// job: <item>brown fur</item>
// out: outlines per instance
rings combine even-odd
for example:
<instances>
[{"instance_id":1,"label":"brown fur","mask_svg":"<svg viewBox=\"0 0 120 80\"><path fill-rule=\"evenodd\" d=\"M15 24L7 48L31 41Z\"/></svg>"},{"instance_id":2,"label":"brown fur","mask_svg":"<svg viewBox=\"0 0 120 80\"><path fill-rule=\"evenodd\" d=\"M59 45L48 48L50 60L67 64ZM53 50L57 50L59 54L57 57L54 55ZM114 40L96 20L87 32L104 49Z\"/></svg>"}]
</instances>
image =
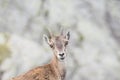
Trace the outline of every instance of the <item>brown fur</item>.
<instances>
[{"instance_id":1,"label":"brown fur","mask_svg":"<svg viewBox=\"0 0 120 80\"><path fill-rule=\"evenodd\" d=\"M63 62L59 62L56 57L54 57L50 64L44 65L46 66L41 66L31 70L24 74L11 79L12 80L64 80L66 71L65 70L63 65L60 65L65 63Z\"/></svg>"}]
</instances>

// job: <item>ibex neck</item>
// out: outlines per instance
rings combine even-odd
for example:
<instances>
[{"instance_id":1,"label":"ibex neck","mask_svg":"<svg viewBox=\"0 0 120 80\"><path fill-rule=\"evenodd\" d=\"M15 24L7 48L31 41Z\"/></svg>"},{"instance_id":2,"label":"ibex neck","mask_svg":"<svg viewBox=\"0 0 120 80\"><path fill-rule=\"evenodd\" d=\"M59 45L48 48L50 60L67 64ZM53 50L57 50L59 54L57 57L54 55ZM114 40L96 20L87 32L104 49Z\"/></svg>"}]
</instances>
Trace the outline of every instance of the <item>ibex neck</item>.
<instances>
[{"instance_id":1,"label":"ibex neck","mask_svg":"<svg viewBox=\"0 0 120 80\"><path fill-rule=\"evenodd\" d=\"M51 64L56 67L60 69L63 68L61 69L65 69L65 62L63 61L59 61L56 56L54 56L51 61Z\"/></svg>"},{"instance_id":2,"label":"ibex neck","mask_svg":"<svg viewBox=\"0 0 120 80\"><path fill-rule=\"evenodd\" d=\"M64 61L59 61L55 55L53 59L52 58L51 64L54 70L56 75L58 76L56 77L60 77L60 80L63 80L65 77L66 71Z\"/></svg>"}]
</instances>

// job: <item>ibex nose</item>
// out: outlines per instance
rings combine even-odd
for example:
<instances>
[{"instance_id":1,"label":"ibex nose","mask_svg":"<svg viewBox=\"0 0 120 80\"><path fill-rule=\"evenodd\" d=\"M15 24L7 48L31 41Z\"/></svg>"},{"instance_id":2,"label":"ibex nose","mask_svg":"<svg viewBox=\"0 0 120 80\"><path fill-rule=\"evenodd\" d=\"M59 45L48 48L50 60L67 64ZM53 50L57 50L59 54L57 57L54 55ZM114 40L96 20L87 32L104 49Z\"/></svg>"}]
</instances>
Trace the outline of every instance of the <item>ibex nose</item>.
<instances>
[{"instance_id":1,"label":"ibex nose","mask_svg":"<svg viewBox=\"0 0 120 80\"><path fill-rule=\"evenodd\" d=\"M64 53L60 54L59 54L62 58L64 55Z\"/></svg>"}]
</instances>

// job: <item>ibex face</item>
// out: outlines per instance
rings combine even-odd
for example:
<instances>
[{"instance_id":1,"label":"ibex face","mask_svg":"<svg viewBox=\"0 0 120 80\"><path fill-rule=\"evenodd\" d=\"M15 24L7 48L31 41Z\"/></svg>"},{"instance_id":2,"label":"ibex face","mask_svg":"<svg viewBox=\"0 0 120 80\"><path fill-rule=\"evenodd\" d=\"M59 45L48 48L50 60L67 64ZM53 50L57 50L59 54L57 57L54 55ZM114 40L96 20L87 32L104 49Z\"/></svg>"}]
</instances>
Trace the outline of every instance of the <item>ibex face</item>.
<instances>
[{"instance_id":1,"label":"ibex face","mask_svg":"<svg viewBox=\"0 0 120 80\"><path fill-rule=\"evenodd\" d=\"M49 37L45 36L44 35L45 39L49 45L52 49L55 55L59 61L63 61L66 57L66 46L68 45L69 37L70 39L70 34L68 31L67 34L63 35L64 34L60 34L59 36L50 35Z\"/></svg>"}]
</instances>

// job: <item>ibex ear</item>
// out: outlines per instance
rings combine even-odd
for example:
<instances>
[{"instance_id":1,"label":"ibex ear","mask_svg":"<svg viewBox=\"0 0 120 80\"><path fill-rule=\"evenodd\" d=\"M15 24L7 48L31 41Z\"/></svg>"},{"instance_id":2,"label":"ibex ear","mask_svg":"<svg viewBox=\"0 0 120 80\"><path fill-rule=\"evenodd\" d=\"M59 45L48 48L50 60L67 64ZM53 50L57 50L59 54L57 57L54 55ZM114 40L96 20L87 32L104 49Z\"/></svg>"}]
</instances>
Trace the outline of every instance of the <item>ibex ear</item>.
<instances>
[{"instance_id":1,"label":"ibex ear","mask_svg":"<svg viewBox=\"0 0 120 80\"><path fill-rule=\"evenodd\" d=\"M50 41L47 35L43 35L44 40L49 44L50 44Z\"/></svg>"},{"instance_id":2,"label":"ibex ear","mask_svg":"<svg viewBox=\"0 0 120 80\"><path fill-rule=\"evenodd\" d=\"M70 38L70 33L69 30L65 36L65 37L68 41Z\"/></svg>"}]
</instances>

